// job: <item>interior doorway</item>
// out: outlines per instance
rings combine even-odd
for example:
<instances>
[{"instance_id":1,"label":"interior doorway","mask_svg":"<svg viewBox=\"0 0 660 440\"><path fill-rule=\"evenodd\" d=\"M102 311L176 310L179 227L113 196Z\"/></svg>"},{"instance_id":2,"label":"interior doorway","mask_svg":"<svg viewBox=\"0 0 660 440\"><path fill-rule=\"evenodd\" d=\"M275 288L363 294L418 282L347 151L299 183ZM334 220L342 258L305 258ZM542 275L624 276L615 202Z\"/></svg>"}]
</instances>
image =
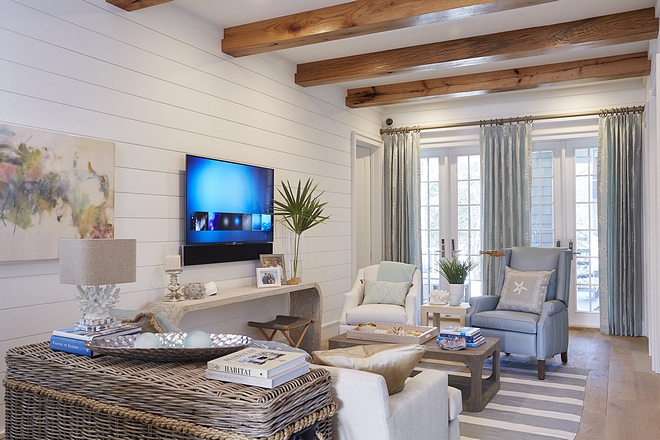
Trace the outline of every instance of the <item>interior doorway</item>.
<instances>
[{"instance_id":1,"label":"interior doorway","mask_svg":"<svg viewBox=\"0 0 660 440\"><path fill-rule=\"evenodd\" d=\"M352 137L352 169L353 173L352 204L352 266L353 278L355 277L359 268L378 263L382 260L382 165L382 143L371 139L365 138L353 132Z\"/></svg>"}]
</instances>

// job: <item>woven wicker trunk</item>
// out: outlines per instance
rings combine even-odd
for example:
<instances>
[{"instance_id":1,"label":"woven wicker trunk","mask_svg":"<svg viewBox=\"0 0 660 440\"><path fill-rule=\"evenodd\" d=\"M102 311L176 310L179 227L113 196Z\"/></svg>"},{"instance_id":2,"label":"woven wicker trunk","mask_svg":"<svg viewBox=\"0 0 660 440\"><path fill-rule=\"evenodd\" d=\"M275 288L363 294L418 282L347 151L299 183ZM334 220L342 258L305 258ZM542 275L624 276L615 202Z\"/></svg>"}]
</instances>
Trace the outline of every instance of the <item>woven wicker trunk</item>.
<instances>
[{"instance_id":1,"label":"woven wicker trunk","mask_svg":"<svg viewBox=\"0 0 660 440\"><path fill-rule=\"evenodd\" d=\"M7 372L5 381L6 435L7 440L30 439L217 439L238 440L261 439L285 440L295 433L316 424L319 437L327 440L332 437L332 417L337 410L330 393L331 379L326 371L317 369L273 389L269 389L205 379L204 374L206 363L162 363L131 360L110 356L92 358L54 351L46 342L9 349L6 356Z\"/></svg>"}]
</instances>

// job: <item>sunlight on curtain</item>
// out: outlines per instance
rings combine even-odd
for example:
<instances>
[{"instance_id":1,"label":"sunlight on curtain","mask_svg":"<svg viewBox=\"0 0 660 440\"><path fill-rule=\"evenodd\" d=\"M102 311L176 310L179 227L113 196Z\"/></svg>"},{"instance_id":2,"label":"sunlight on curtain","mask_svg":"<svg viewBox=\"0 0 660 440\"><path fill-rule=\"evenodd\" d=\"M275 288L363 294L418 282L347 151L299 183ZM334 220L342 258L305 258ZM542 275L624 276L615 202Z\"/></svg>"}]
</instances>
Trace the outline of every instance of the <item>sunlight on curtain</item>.
<instances>
[{"instance_id":1,"label":"sunlight on curtain","mask_svg":"<svg viewBox=\"0 0 660 440\"><path fill-rule=\"evenodd\" d=\"M612 335L637 336L642 334L643 299L642 294L643 241L642 234L642 114L629 111L619 113L601 115L599 122L598 168L599 254L599 273L607 276L600 278L601 330Z\"/></svg>"},{"instance_id":2,"label":"sunlight on curtain","mask_svg":"<svg viewBox=\"0 0 660 440\"><path fill-rule=\"evenodd\" d=\"M420 194L420 132L416 130L384 135L384 233L385 237L384 250L384 259L388 260L414 264L421 270L422 266L421 253Z\"/></svg>"},{"instance_id":3,"label":"sunlight on curtain","mask_svg":"<svg viewBox=\"0 0 660 440\"><path fill-rule=\"evenodd\" d=\"M482 202L483 221L482 232L482 245L484 250L498 250L513 246L526 246L530 245L531 227L530 221L532 178L532 122L519 122L513 123L481 126L480 135L482 186L483 195ZM492 264L490 274L498 273L499 259L484 256L483 267ZM486 295L495 291L495 282L497 277L493 277L482 284L482 294Z\"/></svg>"}]
</instances>

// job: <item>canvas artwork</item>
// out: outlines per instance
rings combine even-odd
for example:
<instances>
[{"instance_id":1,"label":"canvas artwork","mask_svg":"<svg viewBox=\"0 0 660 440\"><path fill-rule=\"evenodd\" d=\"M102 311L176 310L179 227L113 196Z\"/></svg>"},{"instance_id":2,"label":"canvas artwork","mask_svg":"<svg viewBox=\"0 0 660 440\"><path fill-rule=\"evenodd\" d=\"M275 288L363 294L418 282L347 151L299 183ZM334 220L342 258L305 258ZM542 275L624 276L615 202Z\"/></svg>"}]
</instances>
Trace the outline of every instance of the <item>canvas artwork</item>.
<instances>
[{"instance_id":1,"label":"canvas artwork","mask_svg":"<svg viewBox=\"0 0 660 440\"><path fill-rule=\"evenodd\" d=\"M10 261L58 258L59 238L114 238L114 143L43 131L0 123L0 261Z\"/></svg>"}]
</instances>

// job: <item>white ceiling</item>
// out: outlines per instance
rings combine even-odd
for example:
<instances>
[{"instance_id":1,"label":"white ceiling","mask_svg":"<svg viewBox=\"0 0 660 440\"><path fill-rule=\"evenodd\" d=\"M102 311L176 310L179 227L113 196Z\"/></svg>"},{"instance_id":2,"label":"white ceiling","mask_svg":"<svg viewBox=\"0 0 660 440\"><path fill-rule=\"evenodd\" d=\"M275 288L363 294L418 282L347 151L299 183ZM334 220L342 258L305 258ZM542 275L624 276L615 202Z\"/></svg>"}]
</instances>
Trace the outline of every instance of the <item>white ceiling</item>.
<instances>
[{"instance_id":1,"label":"white ceiling","mask_svg":"<svg viewBox=\"0 0 660 440\"><path fill-rule=\"evenodd\" d=\"M550 3L480 16L427 25L296 48L280 50L278 54L296 64L357 54L447 40L564 22L655 6L656 0L560 0ZM345 0L173 0L173 4L205 19L222 28L238 25L343 3ZM618 45L591 49L579 49L547 55L461 67L399 75L392 77L342 83L345 88L363 87L390 83L474 73L608 56L649 50L649 42Z\"/></svg>"}]
</instances>

